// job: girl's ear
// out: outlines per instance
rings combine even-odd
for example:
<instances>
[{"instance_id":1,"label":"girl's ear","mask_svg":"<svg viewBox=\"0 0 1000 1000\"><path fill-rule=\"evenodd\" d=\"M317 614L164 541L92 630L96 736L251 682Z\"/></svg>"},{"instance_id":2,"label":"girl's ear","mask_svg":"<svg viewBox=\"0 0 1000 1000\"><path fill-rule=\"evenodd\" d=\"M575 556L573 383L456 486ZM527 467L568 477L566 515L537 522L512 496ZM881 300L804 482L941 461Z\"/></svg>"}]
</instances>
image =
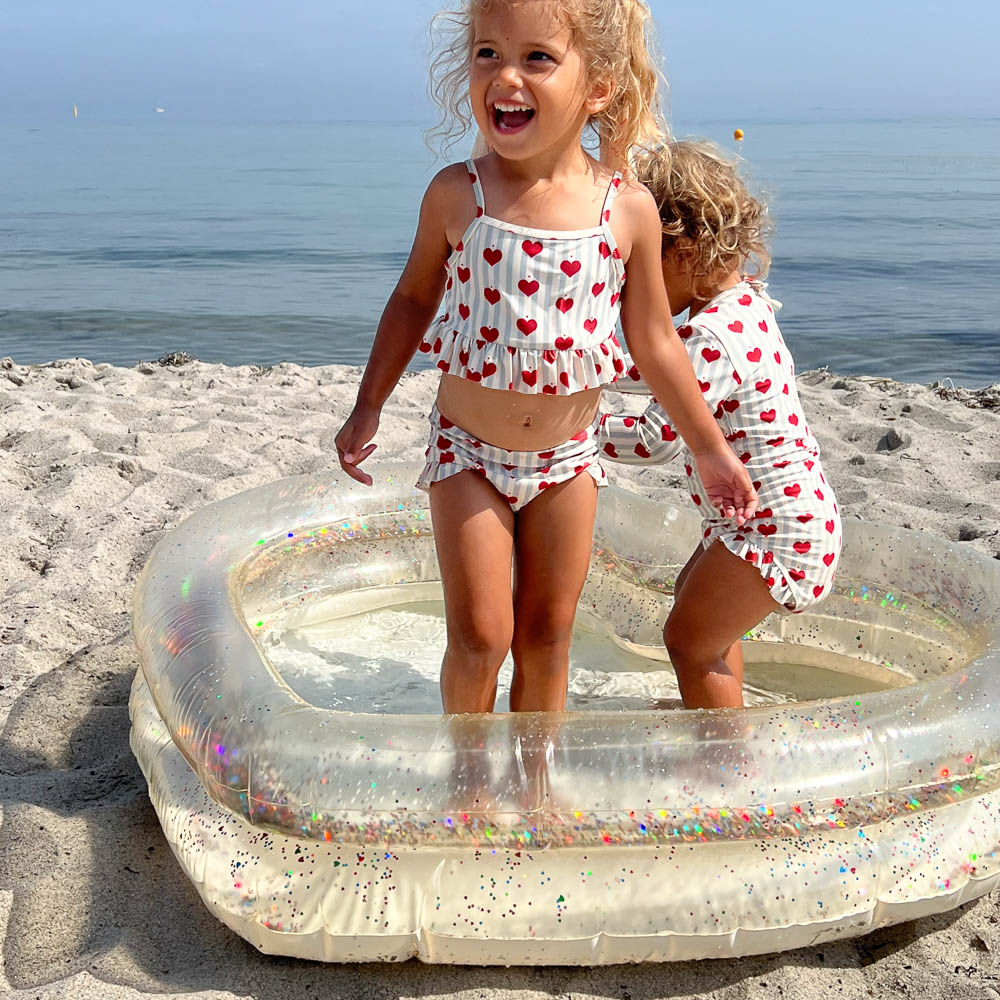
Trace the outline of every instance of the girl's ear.
<instances>
[{"instance_id":1,"label":"girl's ear","mask_svg":"<svg viewBox=\"0 0 1000 1000\"><path fill-rule=\"evenodd\" d=\"M615 95L616 89L610 77L596 81L591 84L585 104L585 109L590 116L598 115L608 107Z\"/></svg>"}]
</instances>

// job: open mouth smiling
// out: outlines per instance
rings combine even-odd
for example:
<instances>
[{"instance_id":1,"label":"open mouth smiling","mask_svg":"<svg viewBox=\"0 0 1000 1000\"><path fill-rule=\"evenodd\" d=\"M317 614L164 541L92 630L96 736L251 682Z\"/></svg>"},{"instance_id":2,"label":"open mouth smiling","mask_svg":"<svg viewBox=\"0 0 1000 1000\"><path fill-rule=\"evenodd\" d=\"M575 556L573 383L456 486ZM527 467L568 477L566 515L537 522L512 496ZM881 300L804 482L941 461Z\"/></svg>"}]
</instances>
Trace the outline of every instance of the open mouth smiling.
<instances>
[{"instance_id":1,"label":"open mouth smiling","mask_svg":"<svg viewBox=\"0 0 1000 1000\"><path fill-rule=\"evenodd\" d=\"M519 131L524 128L535 115L534 109L522 104L510 102L495 102L492 106L492 115L494 126L499 133L511 134Z\"/></svg>"}]
</instances>

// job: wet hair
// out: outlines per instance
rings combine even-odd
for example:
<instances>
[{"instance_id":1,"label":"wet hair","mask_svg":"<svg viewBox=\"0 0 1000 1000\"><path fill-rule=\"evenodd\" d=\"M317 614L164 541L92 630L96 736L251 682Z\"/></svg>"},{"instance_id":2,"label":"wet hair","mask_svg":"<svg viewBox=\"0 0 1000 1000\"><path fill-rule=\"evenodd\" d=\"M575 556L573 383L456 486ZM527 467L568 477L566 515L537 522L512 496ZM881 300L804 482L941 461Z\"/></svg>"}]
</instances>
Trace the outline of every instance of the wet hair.
<instances>
[{"instance_id":1,"label":"wet hair","mask_svg":"<svg viewBox=\"0 0 1000 1000\"><path fill-rule=\"evenodd\" d=\"M568 27L588 69L588 81L610 79L615 89L607 108L592 117L589 123L603 149L624 162L626 152L636 147L651 147L667 141L667 131L661 117L658 88L663 78L658 66L650 12L644 0L462 0L458 9L443 11L434 18L432 32L435 54L432 61L430 93L441 112L440 122L428 132L428 141L437 140L445 150L467 134L474 122L467 89L476 16L502 6L517 6L526 2L548 2Z\"/></svg>"},{"instance_id":2,"label":"wet hair","mask_svg":"<svg viewBox=\"0 0 1000 1000\"><path fill-rule=\"evenodd\" d=\"M662 226L662 251L664 256L676 248L694 255L694 278L710 276L722 269L739 268L748 278L766 277L771 260L767 245L772 229L766 204L750 194L739 172L740 159L729 156L717 145L707 140L676 140L639 155L635 164L637 178L651 191L658 205Z\"/></svg>"}]
</instances>

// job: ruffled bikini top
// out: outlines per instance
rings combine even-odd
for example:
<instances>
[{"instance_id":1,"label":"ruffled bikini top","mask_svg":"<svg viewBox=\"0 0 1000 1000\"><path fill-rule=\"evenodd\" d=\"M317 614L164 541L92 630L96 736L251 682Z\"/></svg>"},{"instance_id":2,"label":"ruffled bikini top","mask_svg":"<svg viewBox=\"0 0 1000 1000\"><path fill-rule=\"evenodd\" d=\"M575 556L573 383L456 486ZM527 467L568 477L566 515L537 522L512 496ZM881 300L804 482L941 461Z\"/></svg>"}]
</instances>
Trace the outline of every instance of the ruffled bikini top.
<instances>
[{"instance_id":1,"label":"ruffled bikini top","mask_svg":"<svg viewBox=\"0 0 1000 1000\"><path fill-rule=\"evenodd\" d=\"M597 228L571 231L548 231L514 226L486 214L482 187L474 160L466 163L476 199L477 215L449 257L443 315L429 329L418 349L435 360L440 371L469 379L485 387L531 394L543 393L565 395L614 382L626 369L623 350L616 334L625 269L609 225L612 204L622 179L616 173L609 186Z\"/></svg>"}]
</instances>

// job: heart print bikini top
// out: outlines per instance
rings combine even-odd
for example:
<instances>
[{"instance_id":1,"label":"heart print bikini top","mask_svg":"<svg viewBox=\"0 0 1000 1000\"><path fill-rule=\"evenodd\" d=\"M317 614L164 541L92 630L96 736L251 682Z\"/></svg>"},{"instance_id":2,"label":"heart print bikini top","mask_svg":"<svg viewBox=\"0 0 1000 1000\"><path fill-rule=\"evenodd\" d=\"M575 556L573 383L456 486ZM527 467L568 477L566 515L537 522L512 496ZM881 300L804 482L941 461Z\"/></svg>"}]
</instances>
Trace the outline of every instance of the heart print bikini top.
<instances>
[{"instance_id":1,"label":"heart print bikini top","mask_svg":"<svg viewBox=\"0 0 1000 1000\"><path fill-rule=\"evenodd\" d=\"M466 163L476 199L477 214L445 265L448 273L443 314L429 329L418 349L432 358L441 371L469 379L485 387L531 394L543 393L565 395L613 382L626 370L625 356L616 333L625 269L609 226L612 204L622 179L616 173L609 186L597 228L556 232L516 226L486 214L482 187L474 160Z\"/></svg>"}]
</instances>

